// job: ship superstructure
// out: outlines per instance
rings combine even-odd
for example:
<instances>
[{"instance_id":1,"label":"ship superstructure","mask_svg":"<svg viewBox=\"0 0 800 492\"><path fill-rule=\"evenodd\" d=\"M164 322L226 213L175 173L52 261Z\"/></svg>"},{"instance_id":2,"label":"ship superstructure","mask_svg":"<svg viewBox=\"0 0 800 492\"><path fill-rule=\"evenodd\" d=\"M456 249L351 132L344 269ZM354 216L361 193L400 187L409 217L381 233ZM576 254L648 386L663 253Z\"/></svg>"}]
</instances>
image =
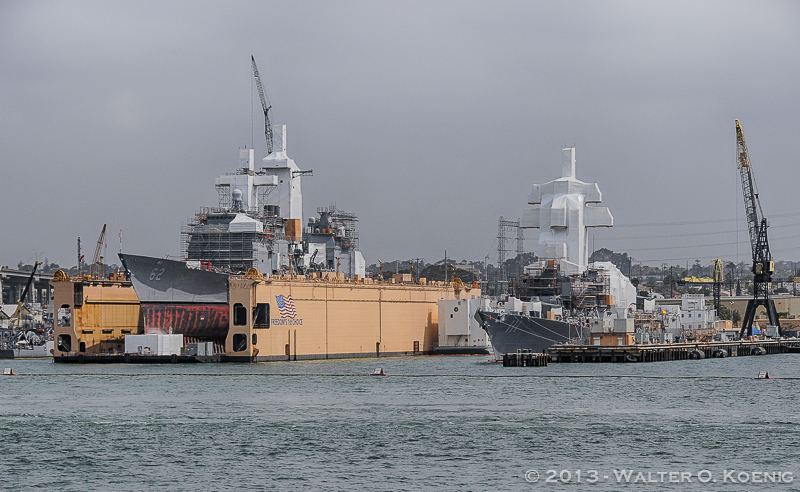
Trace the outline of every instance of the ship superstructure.
<instances>
[{"instance_id":1,"label":"ship superstructure","mask_svg":"<svg viewBox=\"0 0 800 492\"><path fill-rule=\"evenodd\" d=\"M317 209L318 217L312 217L303 228L302 177L313 173L300 169L286 153L286 126L275 126L272 133L278 137L275 147L256 168L254 149L239 149L239 166L234 173L220 175L214 182L220 200L216 208L202 208L180 229L183 259L179 261L120 253L120 257L140 301L145 334L182 334L195 342L222 344L229 327L228 304L229 276L254 271L267 278L309 276L319 278L332 276L337 280L358 280L364 277L365 261L358 248L357 217L332 205Z\"/></svg>"},{"instance_id":2,"label":"ship superstructure","mask_svg":"<svg viewBox=\"0 0 800 492\"><path fill-rule=\"evenodd\" d=\"M281 124L273 129L279 137L279 145L263 159L260 167L256 167L253 149L239 149L239 165L236 172L221 175L214 181L219 198L218 206L201 208L181 229L182 254L190 266L206 269L212 268L228 272L243 272L255 267L264 274L305 273L312 271L334 271L343 273L345 277L364 276L365 262L358 248L358 237L355 227L356 217L333 206L317 209L319 218L310 218L307 227L303 227L302 177L313 174L311 170L301 170L286 152L286 126Z\"/></svg>"},{"instance_id":3,"label":"ship superstructure","mask_svg":"<svg viewBox=\"0 0 800 492\"><path fill-rule=\"evenodd\" d=\"M358 220L357 215L338 209L334 203L327 207L321 207L317 209L318 218L310 218L304 233L303 253L302 262L298 262L298 266L301 271L333 271L344 274L348 278L364 277L366 268L365 260L359 250L359 237L355 225Z\"/></svg>"},{"instance_id":4,"label":"ship superstructure","mask_svg":"<svg viewBox=\"0 0 800 492\"><path fill-rule=\"evenodd\" d=\"M479 309L476 316L487 331L497 356L523 348L542 353L552 344L575 339L587 339L591 318L627 318L629 305L636 303L636 288L611 262L588 262L588 229L594 227L613 227L613 218L608 208L598 205L603 199L597 184L579 181L576 177L575 148L563 148L562 153L562 177L544 184L533 184L519 227L539 229L539 238L536 250L539 260L525 267L524 273L510 284L509 297L492 309Z\"/></svg>"},{"instance_id":5,"label":"ship superstructure","mask_svg":"<svg viewBox=\"0 0 800 492\"><path fill-rule=\"evenodd\" d=\"M588 229L596 227L613 227L613 218L608 208L596 205L602 201L602 195L596 183L585 183L576 178L575 148L563 148L562 153L562 174L560 178L544 184L534 184L528 198L529 206L524 209L520 227L539 229L539 238L536 252L539 257L558 261L565 273L582 273L588 267Z\"/></svg>"}]
</instances>

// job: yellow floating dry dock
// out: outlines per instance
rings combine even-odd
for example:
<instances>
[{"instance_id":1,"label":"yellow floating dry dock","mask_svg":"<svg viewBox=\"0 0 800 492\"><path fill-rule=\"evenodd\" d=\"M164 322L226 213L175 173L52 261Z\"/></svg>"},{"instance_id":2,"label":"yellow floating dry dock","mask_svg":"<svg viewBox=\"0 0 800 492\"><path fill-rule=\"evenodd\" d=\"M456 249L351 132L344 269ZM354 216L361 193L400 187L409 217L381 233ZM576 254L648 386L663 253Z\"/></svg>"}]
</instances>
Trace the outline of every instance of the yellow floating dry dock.
<instances>
[{"instance_id":1,"label":"yellow floating dry dock","mask_svg":"<svg viewBox=\"0 0 800 492\"><path fill-rule=\"evenodd\" d=\"M71 279L59 269L52 280L55 317L54 324L54 335L55 341L53 354L56 359L63 356L82 354L109 354L122 353L124 348L124 335L143 333L143 322L139 301L130 282L125 280L124 276L112 274L108 279L93 279L87 275Z\"/></svg>"},{"instance_id":2,"label":"yellow floating dry dock","mask_svg":"<svg viewBox=\"0 0 800 492\"><path fill-rule=\"evenodd\" d=\"M236 278L229 281L230 326L226 340L226 359L256 361L367 357L431 353L438 340L438 300L455 299L461 296L480 296L480 291L475 287L469 289L449 283L435 282L427 285L411 284L348 282L339 280L266 278Z\"/></svg>"},{"instance_id":3,"label":"yellow floating dry dock","mask_svg":"<svg viewBox=\"0 0 800 492\"><path fill-rule=\"evenodd\" d=\"M327 278L281 277L263 278L253 270L247 277L229 278L229 328L223 343L215 343L213 358L184 355L162 358L124 353L125 336L147 333L139 302L131 283L120 276L104 280L82 277L71 279L64 272L57 273L53 281L56 315L54 360L60 362L186 362L203 360L226 361L259 361L367 357L432 353L438 341L438 300L480 297L480 289L455 282L405 283L401 281L373 282L368 279L346 280L334 274Z\"/></svg>"}]
</instances>

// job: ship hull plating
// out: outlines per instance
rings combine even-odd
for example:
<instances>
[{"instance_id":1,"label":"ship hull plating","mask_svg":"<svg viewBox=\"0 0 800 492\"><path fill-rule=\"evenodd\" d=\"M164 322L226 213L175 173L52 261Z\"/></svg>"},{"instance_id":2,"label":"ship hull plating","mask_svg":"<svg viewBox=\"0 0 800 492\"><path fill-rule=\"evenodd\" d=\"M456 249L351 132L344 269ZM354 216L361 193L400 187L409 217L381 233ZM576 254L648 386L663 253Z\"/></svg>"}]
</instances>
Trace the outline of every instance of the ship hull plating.
<instances>
[{"instance_id":1,"label":"ship hull plating","mask_svg":"<svg viewBox=\"0 0 800 492\"><path fill-rule=\"evenodd\" d=\"M144 330L146 334L156 333L163 334L173 333L193 337L226 337L229 326L229 308L227 304L208 304L142 303L141 307L144 320Z\"/></svg>"},{"instance_id":2,"label":"ship hull plating","mask_svg":"<svg viewBox=\"0 0 800 492\"><path fill-rule=\"evenodd\" d=\"M193 337L226 337L229 326L228 289L228 276L220 273L187 268L184 262L126 254L119 254L120 258L130 275L133 286L141 305L145 333L165 333L182 334Z\"/></svg>"}]
</instances>

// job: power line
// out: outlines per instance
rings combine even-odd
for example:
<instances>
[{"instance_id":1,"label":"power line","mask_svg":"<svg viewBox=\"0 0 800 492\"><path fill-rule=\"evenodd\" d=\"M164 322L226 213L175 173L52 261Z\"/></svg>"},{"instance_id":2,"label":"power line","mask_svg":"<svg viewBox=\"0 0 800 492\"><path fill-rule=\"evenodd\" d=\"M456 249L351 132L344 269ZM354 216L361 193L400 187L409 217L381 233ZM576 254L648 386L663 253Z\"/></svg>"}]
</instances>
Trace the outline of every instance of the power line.
<instances>
[{"instance_id":1,"label":"power line","mask_svg":"<svg viewBox=\"0 0 800 492\"><path fill-rule=\"evenodd\" d=\"M650 235L644 236L640 235L636 236L606 237L599 238L603 241L634 240L644 240L664 238L689 237L700 235L696 232L692 233L683 233L659 235ZM736 230L732 230L728 231L706 232L701 233L704 236L708 235L731 234L737 232Z\"/></svg>"},{"instance_id":2,"label":"power line","mask_svg":"<svg viewBox=\"0 0 800 492\"><path fill-rule=\"evenodd\" d=\"M627 249L626 252L630 252L653 251L669 249L669 250L680 249L684 249L704 247L721 246L750 243L747 241L732 241L734 242L715 243L695 245L673 246L668 246L652 248L635 248ZM782 240L800 238L800 235L791 235L793 236L788 236L776 238L770 238L770 241L778 241Z\"/></svg>"},{"instance_id":3,"label":"power line","mask_svg":"<svg viewBox=\"0 0 800 492\"><path fill-rule=\"evenodd\" d=\"M614 225L615 228L638 227L653 227L672 226L689 225L712 224L727 222L735 222L739 221L744 222L744 219L730 218L725 219L713 219L692 221L672 222L652 222L636 224L626 224ZM767 219L787 217L800 217L800 212L793 213L770 215Z\"/></svg>"},{"instance_id":4,"label":"power line","mask_svg":"<svg viewBox=\"0 0 800 492\"><path fill-rule=\"evenodd\" d=\"M484 256L487 256L493 259L494 259L493 253L494 254L497 250L496 248L497 238L494 238L493 242L488 253Z\"/></svg>"},{"instance_id":5,"label":"power line","mask_svg":"<svg viewBox=\"0 0 800 492\"><path fill-rule=\"evenodd\" d=\"M735 256L735 254L723 255L716 253L711 255L694 255L689 257L669 258L656 258L636 260L633 262L642 264L653 263L661 263L671 261L682 261L708 258L710 260L714 258L724 258L726 256ZM790 248L772 249L772 253L777 253L791 251L800 251L800 245ZM727 260L737 263L735 260Z\"/></svg>"},{"instance_id":6,"label":"power line","mask_svg":"<svg viewBox=\"0 0 800 492\"><path fill-rule=\"evenodd\" d=\"M683 237L689 237L701 235L705 236L709 235L732 234L738 232L740 232L738 228L733 230L695 233L683 233L659 235L648 235L644 237L640 235L636 236L606 237L601 238L602 241L610 241L638 239L640 240L649 239ZM800 223L791 223L793 224L777 225L771 225L770 229L800 226Z\"/></svg>"}]
</instances>

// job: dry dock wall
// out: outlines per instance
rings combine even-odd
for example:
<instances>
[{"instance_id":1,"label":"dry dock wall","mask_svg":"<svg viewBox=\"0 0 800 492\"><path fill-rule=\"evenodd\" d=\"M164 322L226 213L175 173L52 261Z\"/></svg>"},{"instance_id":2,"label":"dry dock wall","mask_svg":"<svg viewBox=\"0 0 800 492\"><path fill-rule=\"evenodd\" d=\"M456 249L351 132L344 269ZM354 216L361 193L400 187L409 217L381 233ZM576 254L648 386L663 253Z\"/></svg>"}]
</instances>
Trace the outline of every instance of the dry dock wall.
<instances>
[{"instance_id":1,"label":"dry dock wall","mask_svg":"<svg viewBox=\"0 0 800 492\"><path fill-rule=\"evenodd\" d=\"M72 352L80 352L89 354L112 353L124 353L124 336L128 334L138 334L143 332L143 323L139 301L130 282L106 280L73 280L62 277L53 280L54 332L54 344L53 355L57 357L68 355Z\"/></svg>"},{"instance_id":2,"label":"dry dock wall","mask_svg":"<svg viewBox=\"0 0 800 492\"><path fill-rule=\"evenodd\" d=\"M230 327L226 341L226 358L230 360L252 360L257 361L360 357L373 357L381 355L398 355L431 352L438 341L438 299L455 299L453 286L443 284L430 286L390 284L386 283L368 284L345 282L232 279L230 283ZM480 296L479 290L461 291L461 296ZM261 323L257 321L261 312ZM281 313L280 302L284 307Z\"/></svg>"}]
</instances>

